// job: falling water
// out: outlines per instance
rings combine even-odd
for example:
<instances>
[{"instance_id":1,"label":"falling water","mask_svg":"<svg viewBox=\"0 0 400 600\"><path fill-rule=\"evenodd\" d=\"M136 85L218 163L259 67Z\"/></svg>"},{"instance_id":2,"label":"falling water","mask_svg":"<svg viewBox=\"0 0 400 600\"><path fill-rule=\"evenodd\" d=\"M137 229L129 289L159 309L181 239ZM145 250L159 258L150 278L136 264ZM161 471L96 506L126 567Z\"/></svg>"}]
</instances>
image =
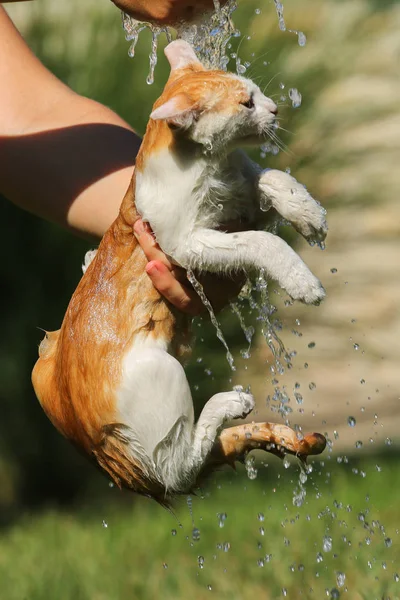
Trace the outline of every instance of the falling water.
<instances>
[{"instance_id":1,"label":"falling water","mask_svg":"<svg viewBox=\"0 0 400 600\"><path fill-rule=\"evenodd\" d=\"M222 8L218 0L214 0L215 12L205 14L194 24L180 23L176 25L175 29L178 37L187 41L194 47L199 58L208 68L216 68L226 70L229 59L225 52L228 43L232 36L239 35L235 28L231 17L237 6L236 0L229 0ZM149 56L150 68L146 82L151 85L154 81L154 73L157 62L158 41L161 35L165 34L168 43L172 40L173 30L169 27L161 27L145 22L140 22L122 12L122 22L126 40L131 43L128 53L130 57L134 57L137 43L141 32L146 29L150 29L152 36L151 50Z\"/></svg>"},{"instance_id":2,"label":"falling water","mask_svg":"<svg viewBox=\"0 0 400 600\"><path fill-rule=\"evenodd\" d=\"M305 46L306 42L306 37L304 33L300 31L289 29L287 28L284 17L284 10L283 3L279 0L274 0L275 7L278 18L279 27L281 31L286 32L284 31L288 31L291 33L295 33L298 38L298 44L301 46Z\"/></svg>"},{"instance_id":3,"label":"falling water","mask_svg":"<svg viewBox=\"0 0 400 600\"><path fill-rule=\"evenodd\" d=\"M215 328L217 337L221 341L224 346L226 350L226 358L233 372L237 369L234 364L234 359L231 353L213 309L212 306L205 293L202 285L195 276L192 270L188 269L187 274L188 279L199 296L209 313L211 321Z\"/></svg>"},{"instance_id":4,"label":"falling water","mask_svg":"<svg viewBox=\"0 0 400 600\"><path fill-rule=\"evenodd\" d=\"M307 558L306 569L313 569L316 583L322 574L330 571L331 582L324 595L328 598L350 597L347 588L351 579L347 566L339 562L341 553L349 552L369 557L365 567L369 573L378 564L373 552L387 552L394 546L395 538L372 513L367 494L364 499L353 495L357 508L331 496L329 486L331 473L328 468L333 462L349 471L361 481L369 475L368 470L352 464L352 459L346 456L332 456L333 442L328 438L328 448L323 460L314 469L303 465L292 481L293 489L291 501L284 509L290 517L281 523L282 529L300 519L313 522L319 538L303 542L307 547L302 555ZM302 414L304 392L300 393L300 383L294 384L292 397L286 386L280 384L280 377L290 370L295 352L287 350L279 335L281 325L275 315L276 309L271 303L266 278L261 272L255 283L240 300L231 305L231 310L238 319L248 345L242 352L242 358L249 359L255 327L247 324L244 307L247 302L260 327L262 336L271 353L270 371L273 393L267 397L267 407L281 416L285 423L293 426L300 440L303 436L301 428L293 424L293 406ZM190 42L203 62L212 67L226 69L230 58L235 59L237 72L247 70L235 54L228 57L227 52L229 41L232 37L240 35L231 20L237 1L232 0L222 5L215 0L215 12L205 16L194 25L181 24L177 28L178 36ZM219 339L224 346L229 364L235 371L234 360L217 319L201 285L190 270L187 276L207 308ZM157 45L160 35L165 34L168 41L173 38L169 28L150 27L152 32L152 42L150 58L150 73L146 82L152 83L157 60ZM150 25L136 22L125 15L123 21L127 40L132 43L128 53L133 57L140 32ZM296 34L299 46L306 45L306 37L303 32L288 28L285 21L283 4L278 0L273 0L280 30ZM249 480L260 479L261 467L257 468L254 456L247 456L245 466ZM399 568L394 559L382 560L382 572L386 571L391 562L391 578L396 585L400 585ZM206 571L211 562L206 549L200 554L196 553L196 563L199 569ZM272 547L258 559L258 568L265 569L274 562ZM295 88L289 88L288 95L294 109L300 107L302 100L300 92ZM350 415L343 421L347 431L358 432L357 416ZM218 512L216 528L226 531L227 512ZM259 547L266 543L268 528L268 518L264 526L258 528L260 537ZM191 517L191 542L199 540L200 534ZM290 462L286 457L283 464L286 481L292 470ZM357 436L354 441L355 452L361 452L365 445ZM315 393L316 383L309 380L305 386L307 393ZM290 540L285 530L283 542L289 556ZM305 565L290 566L290 572L303 572ZM276 490L267 489L265 502L272 502L271 497ZM307 514L307 505L320 507L313 514ZM286 585L281 591L281 597L291 597ZM380 464L370 470L380 474L382 469ZM357 525L349 525L356 511ZM359 344L352 341L355 351L361 352ZM299 338L302 334L297 328L291 332ZM312 350L316 345L311 340L306 346ZM229 542L225 542L220 547L229 551ZM317 487L318 476L325 486ZM335 430L332 437L337 440L340 434ZM193 511L191 497L188 501L189 510ZM336 267L330 270L338 278ZM306 361L303 366L306 373L309 366ZM316 428L322 424L315 419ZM250 480L249 486L259 484ZM308 598L306 590L300 594ZM359 379L364 386L365 379ZM310 597L316 596L310 590ZM296 319L297 327L301 323Z\"/></svg>"}]
</instances>

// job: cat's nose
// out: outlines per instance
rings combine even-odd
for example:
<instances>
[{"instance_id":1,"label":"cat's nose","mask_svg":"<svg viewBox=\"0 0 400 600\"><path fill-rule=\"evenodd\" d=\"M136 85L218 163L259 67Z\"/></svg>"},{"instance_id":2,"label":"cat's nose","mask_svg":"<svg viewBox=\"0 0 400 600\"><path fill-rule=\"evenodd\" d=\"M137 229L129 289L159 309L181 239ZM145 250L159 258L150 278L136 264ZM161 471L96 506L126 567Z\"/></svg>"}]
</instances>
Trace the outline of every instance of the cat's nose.
<instances>
[{"instance_id":1,"label":"cat's nose","mask_svg":"<svg viewBox=\"0 0 400 600\"><path fill-rule=\"evenodd\" d=\"M276 104L271 99L267 98L265 98L264 103L264 108L269 112L274 115L277 115L278 113L278 108Z\"/></svg>"},{"instance_id":2,"label":"cat's nose","mask_svg":"<svg viewBox=\"0 0 400 600\"><path fill-rule=\"evenodd\" d=\"M270 108L269 106L269 111L276 116L278 113L278 108L276 104L271 104Z\"/></svg>"}]
</instances>

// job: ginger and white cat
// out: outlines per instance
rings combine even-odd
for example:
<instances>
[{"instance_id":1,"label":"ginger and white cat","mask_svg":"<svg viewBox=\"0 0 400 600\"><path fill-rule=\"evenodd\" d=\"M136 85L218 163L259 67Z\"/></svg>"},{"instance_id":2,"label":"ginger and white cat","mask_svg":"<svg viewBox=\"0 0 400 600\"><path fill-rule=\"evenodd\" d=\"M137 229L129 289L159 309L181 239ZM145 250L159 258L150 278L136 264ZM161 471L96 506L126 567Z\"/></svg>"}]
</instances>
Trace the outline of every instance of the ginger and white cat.
<instances>
[{"instance_id":1,"label":"ginger and white cat","mask_svg":"<svg viewBox=\"0 0 400 600\"><path fill-rule=\"evenodd\" d=\"M267 228L278 216L287 219L308 241L322 241L327 233L324 210L292 176L276 170L263 171L236 147L246 144L261 144L274 125L277 107L252 81L229 73L205 70L188 43L175 40L165 50L171 66L170 78L160 98L156 101L136 163L135 172L117 218L104 237L96 254L88 257L88 267L71 300L60 330L45 335L33 373L34 389L44 409L56 428L85 452L117 483L165 503L172 495L190 491L204 470L224 462L232 463L256 447L280 454L288 451L302 456L322 452L326 441L320 434L310 434L300 441L289 427L265 423L221 429L226 420L247 416L255 406L252 395L233 390L215 395L208 401L195 425L191 392L180 359L188 343L190 319L174 309L154 288L145 272L146 260L133 234L133 225L138 216L149 222L163 251L177 264L185 268L216 273L239 271L250 273L261 269L293 298L308 303L320 303L325 290L301 259L280 237L260 229ZM223 224L236 220L245 231L224 234Z\"/></svg>"}]
</instances>

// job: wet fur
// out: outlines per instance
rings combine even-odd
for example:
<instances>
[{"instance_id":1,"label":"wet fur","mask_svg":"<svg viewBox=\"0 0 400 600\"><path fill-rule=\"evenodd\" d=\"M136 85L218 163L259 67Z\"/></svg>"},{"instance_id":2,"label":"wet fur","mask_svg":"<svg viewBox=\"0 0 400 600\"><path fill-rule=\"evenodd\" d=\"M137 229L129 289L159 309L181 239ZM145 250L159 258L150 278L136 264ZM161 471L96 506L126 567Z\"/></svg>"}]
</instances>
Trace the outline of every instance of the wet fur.
<instances>
[{"instance_id":1,"label":"wet fur","mask_svg":"<svg viewBox=\"0 0 400 600\"><path fill-rule=\"evenodd\" d=\"M139 215L150 224L162 249L174 262L187 268L218 273L263 269L296 299L317 304L324 296L323 288L294 251L278 237L261 229L270 226L278 213L289 220L308 239L322 240L326 233L324 211L292 177L278 171L263 171L235 146L265 137L274 121L275 105L249 80L222 72L205 70L185 42L173 42L166 50L172 69L166 88L154 107L136 163L135 172L117 218L105 235L97 252L87 257L84 274L70 302L60 330L47 334L39 349L39 359L33 371L33 383L42 407L58 430L92 458L119 485L150 496L163 503L172 495L191 490L207 465L233 460L253 447L245 435L235 456L233 438L218 436L225 420L246 416L255 406L251 395L233 391L217 394L207 402L196 425L189 386L181 362L190 342L190 320L175 310L153 287L145 271L146 260L133 234L133 224ZM223 224L234 220L249 231L230 234L222 233ZM258 115L251 117L245 104L252 95L256 99ZM269 212L260 211L260 202L271 207Z\"/></svg>"}]
</instances>

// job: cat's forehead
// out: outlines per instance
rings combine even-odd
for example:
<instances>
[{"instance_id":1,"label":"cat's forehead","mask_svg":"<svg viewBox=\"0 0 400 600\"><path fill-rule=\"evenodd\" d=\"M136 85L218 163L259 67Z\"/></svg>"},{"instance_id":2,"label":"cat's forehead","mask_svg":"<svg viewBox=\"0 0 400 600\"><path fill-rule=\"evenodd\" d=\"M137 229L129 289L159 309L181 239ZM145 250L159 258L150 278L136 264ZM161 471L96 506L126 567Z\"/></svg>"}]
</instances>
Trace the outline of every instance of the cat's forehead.
<instances>
[{"instance_id":1,"label":"cat's forehead","mask_svg":"<svg viewBox=\"0 0 400 600\"><path fill-rule=\"evenodd\" d=\"M168 96L172 96L180 93L186 93L195 99L208 98L212 97L230 99L232 103L247 99L252 90L257 87L254 83L238 75L227 72L214 70L208 71L186 71L181 76L174 80L168 91Z\"/></svg>"}]
</instances>

